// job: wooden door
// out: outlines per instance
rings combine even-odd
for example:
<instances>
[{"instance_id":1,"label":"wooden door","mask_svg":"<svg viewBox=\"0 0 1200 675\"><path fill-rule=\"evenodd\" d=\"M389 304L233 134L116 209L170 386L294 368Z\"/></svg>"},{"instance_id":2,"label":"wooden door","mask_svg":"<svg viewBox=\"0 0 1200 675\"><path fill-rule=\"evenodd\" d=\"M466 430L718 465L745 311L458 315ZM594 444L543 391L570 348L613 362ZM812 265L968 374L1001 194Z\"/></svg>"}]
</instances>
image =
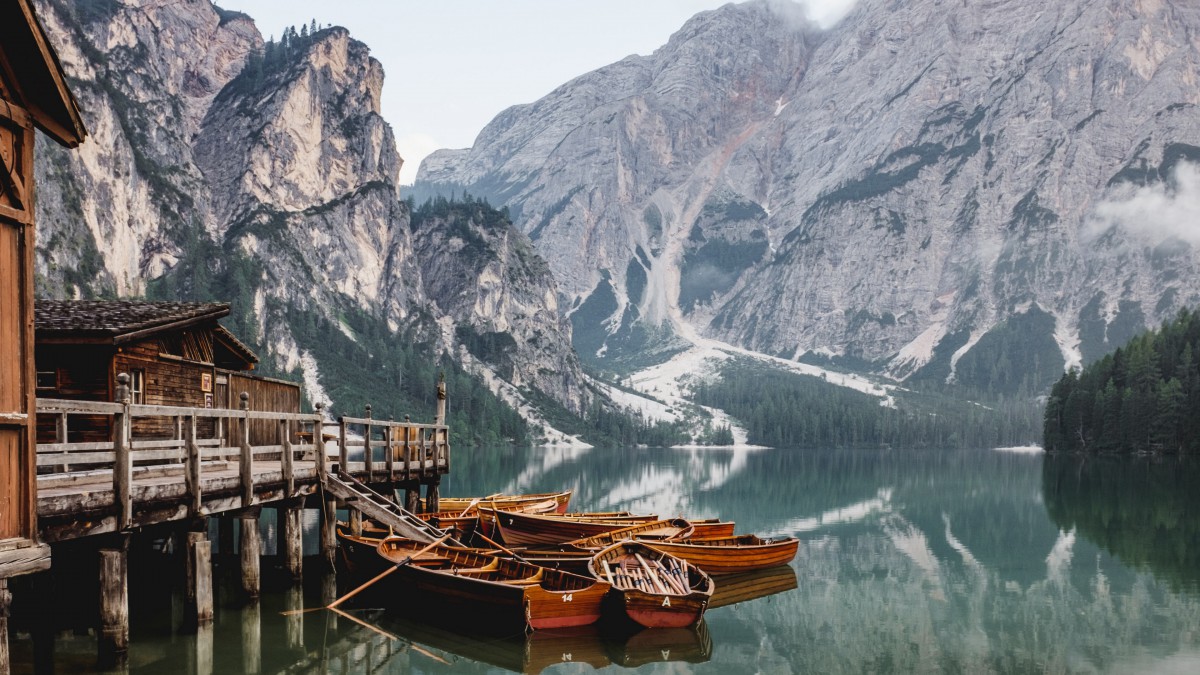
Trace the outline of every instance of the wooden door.
<instances>
[{"instance_id":1,"label":"wooden door","mask_svg":"<svg viewBox=\"0 0 1200 675\"><path fill-rule=\"evenodd\" d=\"M32 539L35 508L34 432L33 311L33 213L32 192L33 126L29 115L19 106L5 101L0 107L0 541L13 538Z\"/></svg>"}]
</instances>

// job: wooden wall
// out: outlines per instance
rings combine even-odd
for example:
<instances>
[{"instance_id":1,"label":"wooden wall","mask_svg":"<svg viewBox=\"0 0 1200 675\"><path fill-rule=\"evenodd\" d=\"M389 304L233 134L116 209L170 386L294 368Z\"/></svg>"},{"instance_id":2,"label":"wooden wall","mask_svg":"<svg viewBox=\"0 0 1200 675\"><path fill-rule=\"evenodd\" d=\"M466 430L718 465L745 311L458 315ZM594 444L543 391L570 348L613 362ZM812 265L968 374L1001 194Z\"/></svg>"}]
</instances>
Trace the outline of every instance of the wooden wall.
<instances>
[{"instance_id":1,"label":"wooden wall","mask_svg":"<svg viewBox=\"0 0 1200 675\"><path fill-rule=\"evenodd\" d=\"M6 101L0 107L0 279L0 542L11 539L34 540L35 502L33 347L33 252L34 248L33 185L34 134L32 121L26 111L14 101L10 84L0 74L0 98ZM10 72L7 63L0 63L0 73ZM6 58L0 50L0 59Z\"/></svg>"},{"instance_id":2,"label":"wooden wall","mask_svg":"<svg viewBox=\"0 0 1200 675\"><path fill-rule=\"evenodd\" d=\"M225 390L228 397L223 407L234 409L240 408L240 395L243 391L249 394L249 410L261 411L299 413L301 400L299 384L267 378L261 378L231 371L222 370L217 372L226 378L227 383ZM252 421L250 429L251 445L275 444L279 442L278 431L270 421ZM240 438L240 422L231 420L230 438ZM297 440L293 434L293 441Z\"/></svg>"}]
</instances>

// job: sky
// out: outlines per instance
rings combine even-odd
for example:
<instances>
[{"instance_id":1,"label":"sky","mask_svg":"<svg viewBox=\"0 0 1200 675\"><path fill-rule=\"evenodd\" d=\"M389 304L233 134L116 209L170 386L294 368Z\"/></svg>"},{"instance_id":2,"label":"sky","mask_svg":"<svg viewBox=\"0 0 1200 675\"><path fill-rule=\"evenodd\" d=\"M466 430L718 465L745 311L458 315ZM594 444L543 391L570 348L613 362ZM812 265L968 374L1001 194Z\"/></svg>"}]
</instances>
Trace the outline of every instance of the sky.
<instances>
[{"instance_id":1,"label":"sky","mask_svg":"<svg viewBox=\"0 0 1200 675\"><path fill-rule=\"evenodd\" d=\"M696 13L724 5L729 0L344 0L334 3L312 0L215 0L219 6L251 15L265 38L278 37L286 26L317 23L346 26L354 37L369 45L372 55L383 64L386 76L382 99L382 114L392 128L404 163L400 183L411 184L421 159L435 149L470 147L481 129L505 108L534 101L571 79L634 54L649 55ZM809 15L821 25L830 25L847 12L855 0L809 0Z\"/></svg>"}]
</instances>

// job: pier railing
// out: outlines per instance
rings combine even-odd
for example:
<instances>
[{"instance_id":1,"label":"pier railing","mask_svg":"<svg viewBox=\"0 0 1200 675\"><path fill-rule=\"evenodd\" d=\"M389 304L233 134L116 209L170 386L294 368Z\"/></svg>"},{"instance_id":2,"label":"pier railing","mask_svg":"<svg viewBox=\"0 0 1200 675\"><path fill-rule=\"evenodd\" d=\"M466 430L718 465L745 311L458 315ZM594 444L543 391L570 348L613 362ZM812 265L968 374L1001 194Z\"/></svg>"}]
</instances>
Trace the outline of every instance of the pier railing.
<instances>
[{"instance_id":1,"label":"pier railing","mask_svg":"<svg viewBox=\"0 0 1200 675\"><path fill-rule=\"evenodd\" d=\"M269 483L276 486L282 481L281 498L297 495L297 480L322 482L335 465L367 482L419 480L446 473L449 468L449 439L446 425L372 419L369 405L366 418L341 417L335 425L325 421L320 404L314 413L269 412L249 410L249 396L242 392L240 410L131 404L126 380L121 380L116 402L37 398L37 413L44 427L53 419L54 441L37 444L38 493L77 487L80 492L111 484L118 530L133 525L135 500L150 501L169 492L178 499L180 477L186 488L187 516L203 515L207 479L223 475L222 486L227 492L230 479L235 475L242 508L256 503L255 491ZM104 429L109 440L72 441L86 427L94 438L96 429ZM135 484L142 486L163 480L174 483L169 490L135 490ZM273 439L261 432L267 424L277 429ZM325 444L333 435L338 441L336 451ZM251 426L256 428L257 444L251 444ZM134 433L140 429L154 429L154 433ZM170 429L169 438L163 438L162 429Z\"/></svg>"}]
</instances>

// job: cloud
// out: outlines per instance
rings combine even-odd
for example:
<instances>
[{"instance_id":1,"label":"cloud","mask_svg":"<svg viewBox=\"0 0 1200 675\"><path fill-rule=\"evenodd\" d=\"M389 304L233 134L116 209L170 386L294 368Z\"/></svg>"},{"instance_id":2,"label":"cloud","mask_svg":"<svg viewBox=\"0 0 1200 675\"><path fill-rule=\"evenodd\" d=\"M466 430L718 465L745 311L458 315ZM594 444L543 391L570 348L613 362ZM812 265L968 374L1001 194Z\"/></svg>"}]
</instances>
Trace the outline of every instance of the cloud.
<instances>
[{"instance_id":1,"label":"cloud","mask_svg":"<svg viewBox=\"0 0 1200 675\"><path fill-rule=\"evenodd\" d=\"M1094 240L1115 227L1134 237L1157 243L1175 238L1194 246L1200 246L1200 166L1186 162L1179 162L1167 181L1136 188L1129 186L1116 196L1101 202L1096 206L1085 230L1084 236Z\"/></svg>"},{"instance_id":2,"label":"cloud","mask_svg":"<svg viewBox=\"0 0 1200 675\"><path fill-rule=\"evenodd\" d=\"M786 22L794 29L806 29L811 22L823 29L829 28L847 15L854 6L858 0L810 0L798 2L791 0L768 0L768 6L780 19Z\"/></svg>"}]
</instances>

